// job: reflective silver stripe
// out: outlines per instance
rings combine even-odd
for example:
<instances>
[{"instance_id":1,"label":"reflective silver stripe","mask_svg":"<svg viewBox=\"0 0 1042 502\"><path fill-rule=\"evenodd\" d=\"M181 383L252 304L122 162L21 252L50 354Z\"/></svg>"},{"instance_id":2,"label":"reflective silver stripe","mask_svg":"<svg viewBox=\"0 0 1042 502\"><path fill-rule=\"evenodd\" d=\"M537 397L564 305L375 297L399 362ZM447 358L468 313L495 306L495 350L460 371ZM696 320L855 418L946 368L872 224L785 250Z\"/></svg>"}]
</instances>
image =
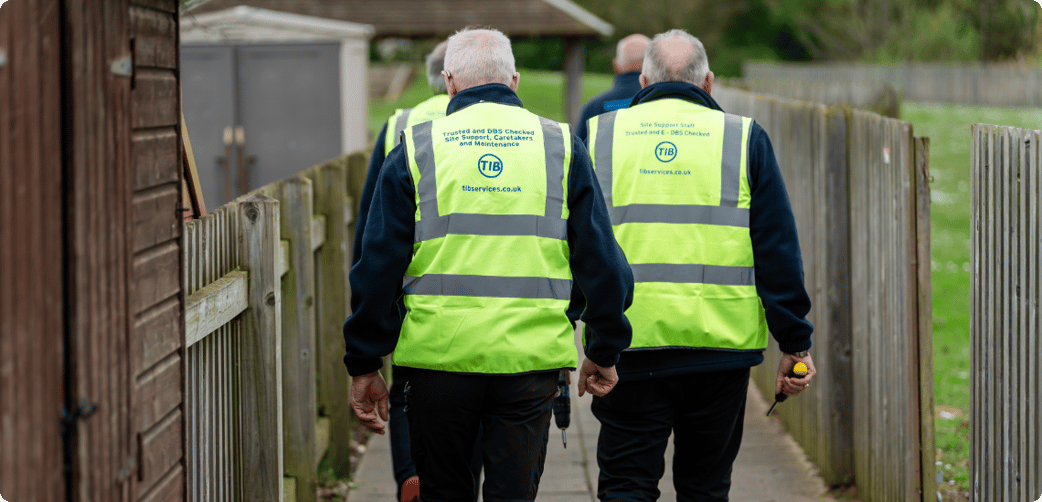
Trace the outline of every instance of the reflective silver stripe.
<instances>
[{"instance_id":1,"label":"reflective silver stripe","mask_svg":"<svg viewBox=\"0 0 1042 502\"><path fill-rule=\"evenodd\" d=\"M719 285L744 286L755 286L754 267L738 267L692 264L631 264L634 280L638 283L656 282L667 283L697 283Z\"/></svg>"},{"instance_id":2,"label":"reflective silver stripe","mask_svg":"<svg viewBox=\"0 0 1042 502\"><path fill-rule=\"evenodd\" d=\"M396 146L402 141L401 135L406 127L408 118L412 111L412 109L405 109L402 113L398 118L395 126L394 145Z\"/></svg>"},{"instance_id":3,"label":"reflective silver stripe","mask_svg":"<svg viewBox=\"0 0 1042 502\"><path fill-rule=\"evenodd\" d=\"M560 124L547 118L540 117L544 141L545 161L547 181L545 216L560 218L563 213L564 197L564 189L563 185L565 153L564 139Z\"/></svg>"},{"instance_id":4,"label":"reflective silver stripe","mask_svg":"<svg viewBox=\"0 0 1042 502\"><path fill-rule=\"evenodd\" d=\"M749 209L733 207L689 205L632 204L627 206L617 206L612 208L612 225L619 225L625 223L666 223L689 224L706 224L749 228Z\"/></svg>"},{"instance_id":5,"label":"reflective silver stripe","mask_svg":"<svg viewBox=\"0 0 1042 502\"><path fill-rule=\"evenodd\" d=\"M725 124L723 136L721 194L721 206L736 207L738 203L740 186L740 174L741 156L743 152L742 143L742 117L737 115L725 114Z\"/></svg>"},{"instance_id":6,"label":"reflective silver stripe","mask_svg":"<svg viewBox=\"0 0 1042 502\"><path fill-rule=\"evenodd\" d=\"M416 222L415 243L443 237L449 234L460 235L509 236L517 235L542 237L563 240L567 239L567 221L559 217L555 218L532 215L494 215L455 213L435 218L425 218Z\"/></svg>"},{"instance_id":7,"label":"reflective silver stripe","mask_svg":"<svg viewBox=\"0 0 1042 502\"><path fill-rule=\"evenodd\" d=\"M406 294L438 296L461 296L568 300L571 294L571 280L540 277L505 277L470 275L457 275L427 274L420 277L406 276L403 281L403 288Z\"/></svg>"},{"instance_id":8,"label":"reflective silver stripe","mask_svg":"<svg viewBox=\"0 0 1042 502\"><path fill-rule=\"evenodd\" d=\"M418 205L421 219L434 218L439 216L438 208L436 174L431 131L432 122L424 122L413 127L412 132L415 151L414 156L420 175L416 188L419 199Z\"/></svg>"},{"instance_id":9,"label":"reflective silver stripe","mask_svg":"<svg viewBox=\"0 0 1042 502\"><path fill-rule=\"evenodd\" d=\"M614 123L616 115L614 111L597 116L598 124L595 142L595 172L608 208L613 208L612 185L612 158Z\"/></svg>"}]
</instances>

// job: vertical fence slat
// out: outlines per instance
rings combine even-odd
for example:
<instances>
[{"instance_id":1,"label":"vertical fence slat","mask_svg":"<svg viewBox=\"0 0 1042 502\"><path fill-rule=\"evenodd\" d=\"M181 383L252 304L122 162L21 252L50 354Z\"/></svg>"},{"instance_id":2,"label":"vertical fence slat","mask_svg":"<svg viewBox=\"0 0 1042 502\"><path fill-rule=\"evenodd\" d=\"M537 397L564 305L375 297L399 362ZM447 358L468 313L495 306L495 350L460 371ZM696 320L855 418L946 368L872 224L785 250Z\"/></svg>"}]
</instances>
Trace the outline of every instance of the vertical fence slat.
<instances>
[{"instance_id":1,"label":"vertical fence slat","mask_svg":"<svg viewBox=\"0 0 1042 502\"><path fill-rule=\"evenodd\" d=\"M302 175L281 181L275 185L280 201L281 236L290 243L290 260L289 269L281 281L282 293L282 373L284 390L282 414L283 418L284 456L286 474L295 479L296 501L314 501L316 496L315 433L316 410L315 367L315 324L313 303L315 298L314 263L311 234L313 209L311 181Z\"/></svg>"},{"instance_id":2,"label":"vertical fence slat","mask_svg":"<svg viewBox=\"0 0 1042 502\"><path fill-rule=\"evenodd\" d=\"M920 474L923 501L933 501L938 489L935 473L930 467L934 466L936 441L935 430L933 425L935 400L933 384L934 375L933 352L933 324L931 266L931 226L930 217L931 205L929 181L929 138L916 138L915 145L916 219L917 264L916 274L918 283L918 328L919 392L920 442L919 461L924 470Z\"/></svg>"},{"instance_id":3,"label":"vertical fence slat","mask_svg":"<svg viewBox=\"0 0 1042 502\"><path fill-rule=\"evenodd\" d=\"M329 439L328 464L338 476L350 475L351 414L346 394L351 382L342 361L344 346L342 325L350 311L348 273L352 250L353 233L347 227L353 223L351 200L348 195L347 164L343 158L309 171L314 191L315 211L324 215L326 223L326 241L317 252L316 272L318 277L317 303L317 361L320 378L317 404L323 416L329 418Z\"/></svg>"},{"instance_id":4,"label":"vertical fence slat","mask_svg":"<svg viewBox=\"0 0 1042 502\"><path fill-rule=\"evenodd\" d=\"M868 236L867 177L864 159L867 154L865 145L853 138L864 138L867 133L863 117L858 114L851 114L849 122L851 126L847 138L850 149L850 218L851 250L850 255L852 307L851 321L852 327L851 337L853 350L852 367L852 394L854 403L868 403L870 378L868 370L869 352L869 307L863 296L868 289L869 273L867 263ZM854 464L854 477L864 486L864 480L871 480L869 448L871 441L869 434L871 408L866 406L853 414ZM853 301L854 292L859 292L859 301Z\"/></svg>"},{"instance_id":5,"label":"vertical fence slat","mask_svg":"<svg viewBox=\"0 0 1042 502\"><path fill-rule=\"evenodd\" d=\"M822 309L826 304L828 309L828 349L818 354L826 363L828 392L822 409L828 418L824 424L829 436L824 442L828 451L819 464L826 479L834 483L849 483L853 478L853 459L851 453L853 446L852 376L851 303L851 239L848 216L851 208L847 162L848 113L842 108L833 108L827 113L826 162L825 203L820 205L825 209L825 237L826 287L827 303L819 303L817 308Z\"/></svg>"},{"instance_id":6,"label":"vertical fence slat","mask_svg":"<svg viewBox=\"0 0 1042 502\"><path fill-rule=\"evenodd\" d=\"M249 481L244 483L244 498L248 500L282 500L283 480L282 413L282 400L281 348L279 343L281 332L281 288L275 271L280 249L278 202L262 195L256 194L240 198L238 205L240 257L249 273L249 307L244 314L241 393L243 430L248 431L243 443L243 470Z\"/></svg>"}]
</instances>

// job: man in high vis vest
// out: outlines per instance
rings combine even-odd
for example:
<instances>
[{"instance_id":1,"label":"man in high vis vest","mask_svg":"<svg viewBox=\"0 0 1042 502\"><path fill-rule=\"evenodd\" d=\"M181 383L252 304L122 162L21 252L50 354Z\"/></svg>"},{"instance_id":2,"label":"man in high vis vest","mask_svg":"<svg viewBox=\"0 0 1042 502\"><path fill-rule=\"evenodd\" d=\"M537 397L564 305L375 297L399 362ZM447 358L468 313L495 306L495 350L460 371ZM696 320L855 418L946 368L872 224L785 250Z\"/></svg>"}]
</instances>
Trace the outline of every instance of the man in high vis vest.
<instances>
[{"instance_id":1,"label":"man in high vis vest","mask_svg":"<svg viewBox=\"0 0 1042 502\"><path fill-rule=\"evenodd\" d=\"M471 499L476 481L469 467L479 425L483 428L484 500L529 500L535 498L545 458L552 404L560 369L573 369L578 364L572 328L566 313L573 282L586 293L588 304L581 318L589 328L585 360L579 372L579 394L607 395L617 381L614 366L620 352L630 344L631 330L623 312L632 300L632 274L613 236L607 211L583 143L571 134L568 126L527 112L515 93L519 80L508 38L496 30L464 30L450 37L443 75L451 98L446 117L404 129L403 142L392 150L378 176L358 262L350 273L352 293L358 297L357 309L345 323L346 365L352 377L351 404L363 425L382 434L387 416L387 389L380 373L381 357L393 352L394 365L410 369L407 397L412 452L421 481L419 498L426 502ZM404 293L405 321L397 313L396 299Z\"/></svg>"},{"instance_id":2,"label":"man in high vis vest","mask_svg":"<svg viewBox=\"0 0 1042 502\"><path fill-rule=\"evenodd\" d=\"M646 50L640 82L643 88L629 108L603 114L589 121L589 147L617 239L631 265L635 282L634 302L626 314L633 327L632 343L616 364L620 381L610 395L594 398L591 409L600 422L598 495L601 501L658 499L668 438L674 434L673 478L678 501L727 501L732 465L740 446L750 369L762 362L770 331L784 353L777 372L776 390L795 397L808 385L816 372L810 354L812 326L805 318L811 304L803 283L802 263L794 218L768 135L752 119L725 113L711 97L713 78L702 42L680 29L654 36ZM804 379L785 376L798 360L809 366Z\"/></svg>"},{"instance_id":3,"label":"man in high vis vest","mask_svg":"<svg viewBox=\"0 0 1042 502\"><path fill-rule=\"evenodd\" d=\"M399 109L390 117L377 138L369 163L366 181L361 194L352 259L352 265L359 260L366 222L378 175L386 156L400 141L402 131L411 126L445 116L445 112L450 99L441 73L444 67L445 52L448 44L447 40L438 44L426 58L426 77L433 96L409 109ZM389 427L392 458L392 468L397 488L399 502L412 502L418 499L420 482L412 458L407 417L405 411L405 389L408 379L407 371L394 366L389 397ZM480 473L480 462L471 467L477 477ZM352 310L357 309L357 297L352 295ZM399 311L404 316L405 308L399 300ZM471 500L477 500L477 490Z\"/></svg>"},{"instance_id":4,"label":"man in high vis vest","mask_svg":"<svg viewBox=\"0 0 1042 502\"><path fill-rule=\"evenodd\" d=\"M613 61L613 66L616 77L611 88L591 98L584 106L581 112L579 122L576 128L576 134L581 140L586 141L588 132L587 121L594 116L607 112L628 107L633 96L641 90L639 79L644 56L644 52L649 41L648 37L642 34L632 34L618 41L616 55Z\"/></svg>"}]
</instances>

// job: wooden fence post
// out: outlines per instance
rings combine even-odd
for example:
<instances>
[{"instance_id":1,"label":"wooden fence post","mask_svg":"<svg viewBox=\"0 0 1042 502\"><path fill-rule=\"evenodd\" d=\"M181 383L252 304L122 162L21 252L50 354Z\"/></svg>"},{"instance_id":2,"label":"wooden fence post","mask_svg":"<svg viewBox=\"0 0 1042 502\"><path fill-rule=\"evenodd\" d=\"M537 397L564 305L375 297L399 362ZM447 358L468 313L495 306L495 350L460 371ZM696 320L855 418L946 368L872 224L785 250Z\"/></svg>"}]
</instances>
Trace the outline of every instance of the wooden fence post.
<instances>
[{"instance_id":1,"label":"wooden fence post","mask_svg":"<svg viewBox=\"0 0 1042 502\"><path fill-rule=\"evenodd\" d=\"M850 195L848 180L848 124L849 108L833 107L826 114L825 181L824 206L828 208L824 217L825 231L825 301L816 307L825 310L818 316L826 320L829 327L828 343L814 354L820 357L828 371L828 389L822 397L826 402L823 429L829 432L822 458L818 459L824 477L831 483L849 483L853 481L852 409L851 382L852 342L851 338L850 241L849 215Z\"/></svg>"},{"instance_id":2,"label":"wooden fence post","mask_svg":"<svg viewBox=\"0 0 1042 502\"><path fill-rule=\"evenodd\" d=\"M275 186L280 204L280 226L282 239L289 242L289 268L281 280L282 296L282 331L281 336L282 352L283 404L282 408L285 474L295 479L296 502L314 501L316 496L315 425L316 413L315 354L315 327L314 308L315 294L314 255L312 249L312 185L306 177L299 175L279 182Z\"/></svg>"},{"instance_id":3,"label":"wooden fence post","mask_svg":"<svg viewBox=\"0 0 1042 502\"><path fill-rule=\"evenodd\" d=\"M251 476L251 481L244 484L244 500L282 501L283 467L281 365L281 289L276 269L280 246L278 201L257 193L239 199L239 234L240 256L249 275L248 308L243 314L245 323L242 344L242 376L240 392L243 398L241 413L245 435L240 453L245 473Z\"/></svg>"},{"instance_id":4,"label":"wooden fence post","mask_svg":"<svg viewBox=\"0 0 1042 502\"><path fill-rule=\"evenodd\" d=\"M934 375L932 326L933 328L932 305L930 201L929 174L929 137L914 138L915 147L916 223L918 254L917 272L918 286L919 367L920 403L920 451L922 471L922 484L923 500L933 500L937 492L934 411L935 402L933 381Z\"/></svg>"},{"instance_id":5,"label":"wooden fence post","mask_svg":"<svg viewBox=\"0 0 1042 502\"><path fill-rule=\"evenodd\" d=\"M317 253L317 355L319 376L318 407L321 416L328 419L329 443L327 454L329 464L338 476L350 475L351 437L352 417L348 401L350 379L343 363L344 343L342 326L350 311L348 275L353 235L347 228L353 221L351 208L353 203L347 194L347 170L346 159L339 159L307 172L313 183L315 212L325 216L326 234L325 242Z\"/></svg>"}]
</instances>

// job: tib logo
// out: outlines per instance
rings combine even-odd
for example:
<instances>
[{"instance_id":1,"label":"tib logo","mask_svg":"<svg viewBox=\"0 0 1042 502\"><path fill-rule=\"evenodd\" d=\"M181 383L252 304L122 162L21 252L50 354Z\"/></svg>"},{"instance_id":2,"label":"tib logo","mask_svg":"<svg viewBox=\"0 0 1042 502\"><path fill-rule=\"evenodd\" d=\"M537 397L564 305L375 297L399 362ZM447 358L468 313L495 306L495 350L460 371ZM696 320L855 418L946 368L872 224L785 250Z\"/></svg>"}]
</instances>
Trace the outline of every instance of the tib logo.
<instances>
[{"instance_id":1,"label":"tib logo","mask_svg":"<svg viewBox=\"0 0 1042 502\"><path fill-rule=\"evenodd\" d=\"M491 178L497 177L502 173L503 167L502 161L496 156L492 154L484 154L478 161L478 168L480 173L486 177Z\"/></svg>"},{"instance_id":2,"label":"tib logo","mask_svg":"<svg viewBox=\"0 0 1042 502\"><path fill-rule=\"evenodd\" d=\"M676 157L677 153L677 148L672 142L665 141L658 144L655 148L655 155L658 160L664 163L668 163Z\"/></svg>"}]
</instances>

